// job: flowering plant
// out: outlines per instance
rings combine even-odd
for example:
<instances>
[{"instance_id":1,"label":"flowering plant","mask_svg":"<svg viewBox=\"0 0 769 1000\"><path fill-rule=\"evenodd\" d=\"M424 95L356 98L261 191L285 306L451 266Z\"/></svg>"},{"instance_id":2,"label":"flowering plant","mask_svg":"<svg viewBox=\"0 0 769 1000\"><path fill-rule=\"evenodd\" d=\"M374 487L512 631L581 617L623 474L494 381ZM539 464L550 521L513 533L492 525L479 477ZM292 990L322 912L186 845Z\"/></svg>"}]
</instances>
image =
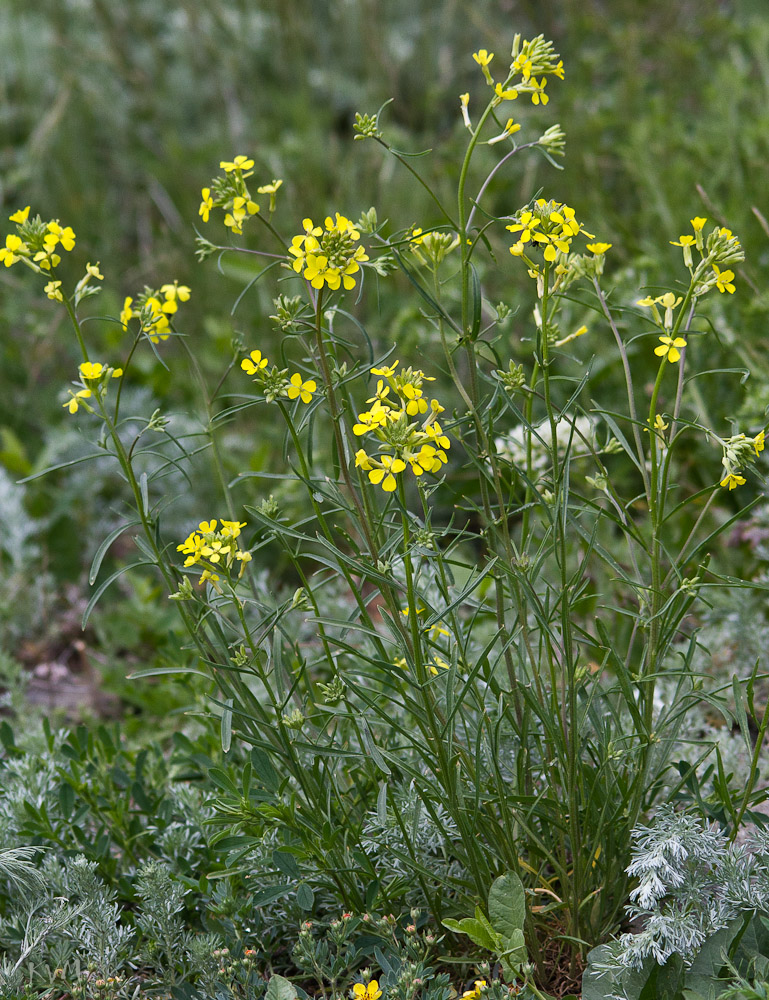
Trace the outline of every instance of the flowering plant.
<instances>
[{"instance_id":1,"label":"flowering plant","mask_svg":"<svg viewBox=\"0 0 769 1000\"><path fill-rule=\"evenodd\" d=\"M691 670L690 611L704 588L722 582L708 569L710 545L738 515L711 518L712 508L745 482L765 446L763 427L720 437L688 404L687 370L696 365L701 333L694 323L702 299L734 294L743 249L732 232L697 216L677 242L689 280L618 315L601 285L613 245L587 231L576 208L543 196L495 215L487 196L491 179L522 150L538 150L551 162L564 153L564 134L557 124L519 145L524 128L499 110L526 96L543 111L565 69L550 41L516 37L501 74L497 56L482 48L473 54L484 99L462 93L456 127L469 133L451 211L433 194L436 216L391 230L371 208L356 222L338 212L286 239L276 217L280 179L256 187L270 206L254 202L249 185L257 159L238 153L203 190L199 216L210 235L220 212L229 237L258 232L258 250L198 237L199 257L247 251L265 263L258 276L289 283L298 294L274 299L280 367L248 343L230 379L231 394L217 413L207 396L207 434L221 494L218 515L169 541L160 529L165 498L161 478L138 470L146 433L170 434L167 418L155 412L131 440L120 417L121 393L137 351L188 350L178 328L193 292L176 280L125 298L122 313L111 321L128 340L122 368L91 361L78 308L103 279L97 263L69 292L58 266L76 244L71 228L17 211L0 257L7 268L22 263L45 281L44 291L70 318L82 360L77 384L63 404L76 420L93 418L130 491L135 511L106 544L129 527L140 527L138 566L153 566L178 608L201 666L215 679L224 751L235 735L250 745L259 793L226 803L226 822L247 838L256 824L290 831L289 846L313 874L283 888L309 909L319 888L357 912L418 890L435 917L483 899L503 871L528 890L521 920L533 966L542 971L546 940L576 956L616 927L626 899L631 830L657 800L681 792L668 778L679 722L699 685ZM419 296L427 373L355 315L351 292L365 298L367 275L384 278L399 267ZM280 472L248 471L228 483L217 442L222 423L277 414L286 433ZM526 348L505 338L506 304L491 308L483 283L500 257L531 279L533 335ZM685 443L692 435L720 448L702 492L691 498L674 478ZM589 350L606 355L610 343L627 396L621 413L593 399ZM259 584L257 572L277 551L299 585L289 599ZM272 494L259 496L253 481L271 476L303 492L303 514L289 517ZM356 115L355 138L376 142L430 187L386 138L380 115ZM386 856L371 849L371 815L394 833ZM681 677L673 705L658 705L660 676ZM742 821L754 799L755 767L735 817ZM656 366L646 416L638 384ZM414 847L430 840L431 868ZM99 585L90 607L122 569ZM407 824L404 802L417 803Z\"/></svg>"}]
</instances>

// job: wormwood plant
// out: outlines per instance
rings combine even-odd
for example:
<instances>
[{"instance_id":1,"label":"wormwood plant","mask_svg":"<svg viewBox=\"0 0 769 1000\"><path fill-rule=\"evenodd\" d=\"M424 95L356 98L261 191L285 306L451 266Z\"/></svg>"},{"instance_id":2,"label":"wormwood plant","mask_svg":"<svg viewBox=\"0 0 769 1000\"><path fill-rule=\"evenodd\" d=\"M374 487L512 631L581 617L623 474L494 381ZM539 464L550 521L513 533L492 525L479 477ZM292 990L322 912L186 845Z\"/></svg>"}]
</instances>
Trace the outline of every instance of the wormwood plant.
<instances>
[{"instance_id":1,"label":"wormwood plant","mask_svg":"<svg viewBox=\"0 0 769 1000\"><path fill-rule=\"evenodd\" d=\"M393 232L372 207L356 222L339 213L284 231L276 208L282 180L254 182L256 160L238 154L202 192L201 223L219 215L233 238L259 227L256 249L198 238L200 257L239 251L259 263L258 279L280 284L271 319L281 338L271 361L265 343L232 355L214 392L206 393L194 351L177 324L193 293L175 281L127 295L121 315L103 321L123 328L127 349L119 362L91 345L80 307L103 279L97 263L72 287L62 257L76 247L72 228L19 210L0 256L6 268L21 263L43 279L45 293L68 313L82 358L64 406L118 463L128 491L129 513L96 551L91 580L118 535L134 531L140 559L111 573L97 587L85 615L120 572L152 566L177 605L202 669L216 680L224 750L235 735L253 749L239 784L221 778L220 823L232 867L244 866L269 830L281 838L271 874L285 877L263 899L290 893L310 912L320 891L353 912L421 901L437 921L485 902L494 879L509 871L527 886L526 946L542 982L560 955L577 957L617 927L626 901L631 830L657 803L680 795L700 761L671 773L671 757L682 720L700 694L692 668L695 607L710 587L742 585L708 564L716 540L741 514L723 508L765 447L763 428L719 430L698 405L692 382L708 372L707 298L734 293L741 243L728 229L698 217L678 240L679 262L666 282L674 289L616 305L601 284L610 244L590 233L574 208L547 196L494 215L488 194L515 157L527 149L562 157L565 137L557 124L522 144L511 110L528 100L542 110L565 68L549 41L515 37L509 61L480 49L478 93L460 95L459 110L468 137L453 206L431 193L436 217ZM175 435L171 415L125 416L120 397L137 352L152 350L160 364L174 345L186 354L205 399L205 440ZM208 445L222 503L181 540L163 534L164 475ZM421 308L419 356L405 357L357 315L367 273L386 292L392 271L402 272ZM271 414L286 426L276 472L243 473L230 483L219 431L231 421L255 435ZM487 291L510 268L523 268L535 299L531 330L509 338L510 305L491 306ZM253 567L280 553L299 587L279 600L255 582ZM355 138L376 142L429 191L410 156L391 148L379 115L356 115ZM724 774L721 789L734 832L756 798L755 760L747 786L737 794ZM598 370L618 373L626 398L601 404ZM281 503L288 482L305 492L305 511L289 516ZM155 462L157 434L176 446L178 457ZM688 459L695 445L702 455L700 487ZM581 355L592 315L595 358ZM674 695L663 703L655 695L664 676ZM722 691L708 699L732 719Z\"/></svg>"}]
</instances>

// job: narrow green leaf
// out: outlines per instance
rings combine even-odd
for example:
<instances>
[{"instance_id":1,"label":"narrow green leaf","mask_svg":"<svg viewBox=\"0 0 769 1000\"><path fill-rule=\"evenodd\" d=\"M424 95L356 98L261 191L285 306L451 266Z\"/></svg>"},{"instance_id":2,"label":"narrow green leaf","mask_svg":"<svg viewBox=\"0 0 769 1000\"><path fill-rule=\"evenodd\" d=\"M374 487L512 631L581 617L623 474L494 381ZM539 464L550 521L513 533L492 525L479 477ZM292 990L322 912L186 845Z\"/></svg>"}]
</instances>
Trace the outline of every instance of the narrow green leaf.
<instances>
[{"instance_id":1,"label":"narrow green leaf","mask_svg":"<svg viewBox=\"0 0 769 1000\"><path fill-rule=\"evenodd\" d=\"M227 699L227 706L223 711L221 717L220 730L222 751L225 753L229 752L231 746L232 732L232 711L233 699Z\"/></svg>"},{"instance_id":2,"label":"narrow green leaf","mask_svg":"<svg viewBox=\"0 0 769 1000\"><path fill-rule=\"evenodd\" d=\"M93 585L98 574L101 564L106 553L112 544L126 529L139 525L141 523L138 519L123 524L119 526L107 535L98 548L94 556L89 573L89 584Z\"/></svg>"},{"instance_id":3,"label":"narrow green leaf","mask_svg":"<svg viewBox=\"0 0 769 1000\"><path fill-rule=\"evenodd\" d=\"M93 595L86 608L81 621L81 628L84 629L96 604L102 595L115 580L128 571L141 567L155 564L143 560L123 567L119 569L109 576L98 588Z\"/></svg>"}]
</instances>

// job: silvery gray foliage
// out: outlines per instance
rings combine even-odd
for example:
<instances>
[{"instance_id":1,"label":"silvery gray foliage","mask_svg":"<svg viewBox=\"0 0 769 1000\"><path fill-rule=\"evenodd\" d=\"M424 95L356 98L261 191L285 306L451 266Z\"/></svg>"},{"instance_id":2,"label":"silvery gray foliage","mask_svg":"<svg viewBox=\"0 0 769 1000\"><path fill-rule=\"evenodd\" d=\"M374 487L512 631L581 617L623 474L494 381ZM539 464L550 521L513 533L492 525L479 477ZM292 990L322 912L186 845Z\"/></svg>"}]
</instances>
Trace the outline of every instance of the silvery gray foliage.
<instances>
[{"instance_id":1,"label":"silvery gray foliage","mask_svg":"<svg viewBox=\"0 0 769 1000\"><path fill-rule=\"evenodd\" d=\"M412 782L407 788L396 789L393 793L400 818L399 822L392 804L388 803L383 813L378 810L370 814L363 826L362 841L366 851L378 870L410 878L411 867L403 862L414 854L419 860L420 865L449 879L461 877L463 870L457 861L451 856L450 843L458 835L455 823L440 804L435 804L435 819L425 808ZM405 837L401 824L406 832Z\"/></svg>"},{"instance_id":2,"label":"silvery gray foliage","mask_svg":"<svg viewBox=\"0 0 769 1000\"><path fill-rule=\"evenodd\" d=\"M674 953L689 966L707 940L744 912L769 913L769 830L756 830L747 844L735 845L714 825L698 817L675 812L668 807L660 812L651 825L637 829L634 835L633 859L627 873L640 879L632 893L627 915L643 928L637 933L624 933L604 951L601 961L593 964L596 972L616 975L626 969L641 969L648 957L663 966Z\"/></svg>"},{"instance_id":3,"label":"silvery gray foliage","mask_svg":"<svg viewBox=\"0 0 769 1000\"><path fill-rule=\"evenodd\" d=\"M101 977L106 978L129 957L131 942L134 936L133 929L120 925L120 907L116 900L116 891L105 884L98 874L98 865L80 856L68 863L65 870L65 885L70 899L79 902L79 913L67 932L95 965Z\"/></svg>"},{"instance_id":4,"label":"silvery gray foliage","mask_svg":"<svg viewBox=\"0 0 769 1000\"><path fill-rule=\"evenodd\" d=\"M136 919L136 926L144 935L146 957L151 960L166 959L163 963L166 973L166 983L174 982L178 957L184 954L183 946L185 939L184 923L179 915L187 889L172 878L169 866L163 862L151 861L139 870L136 881L136 890L140 900L140 912Z\"/></svg>"}]
</instances>

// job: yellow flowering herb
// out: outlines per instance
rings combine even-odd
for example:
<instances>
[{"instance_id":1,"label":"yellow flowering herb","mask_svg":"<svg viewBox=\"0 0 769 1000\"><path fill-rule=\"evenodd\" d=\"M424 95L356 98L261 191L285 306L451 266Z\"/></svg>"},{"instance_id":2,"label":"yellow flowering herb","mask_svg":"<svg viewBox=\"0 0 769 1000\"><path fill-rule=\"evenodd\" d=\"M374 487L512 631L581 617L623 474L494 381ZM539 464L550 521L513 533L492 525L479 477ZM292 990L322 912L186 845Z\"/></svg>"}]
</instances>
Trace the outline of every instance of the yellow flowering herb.
<instances>
[{"instance_id":1,"label":"yellow flowering herb","mask_svg":"<svg viewBox=\"0 0 769 1000\"><path fill-rule=\"evenodd\" d=\"M45 293L49 299L55 300L63 302L63 296L61 290L60 290L62 282L60 281L51 281L46 284L44 288Z\"/></svg>"},{"instance_id":2,"label":"yellow flowering herb","mask_svg":"<svg viewBox=\"0 0 769 1000\"><path fill-rule=\"evenodd\" d=\"M24 209L18 210L9 217L9 221L16 223L21 225L27 221L29 215L30 207L28 204Z\"/></svg>"},{"instance_id":3,"label":"yellow flowering herb","mask_svg":"<svg viewBox=\"0 0 769 1000\"><path fill-rule=\"evenodd\" d=\"M586 249L596 255L604 254L612 247L612 243L603 243L599 242L597 243L590 243L586 245Z\"/></svg>"}]
</instances>

